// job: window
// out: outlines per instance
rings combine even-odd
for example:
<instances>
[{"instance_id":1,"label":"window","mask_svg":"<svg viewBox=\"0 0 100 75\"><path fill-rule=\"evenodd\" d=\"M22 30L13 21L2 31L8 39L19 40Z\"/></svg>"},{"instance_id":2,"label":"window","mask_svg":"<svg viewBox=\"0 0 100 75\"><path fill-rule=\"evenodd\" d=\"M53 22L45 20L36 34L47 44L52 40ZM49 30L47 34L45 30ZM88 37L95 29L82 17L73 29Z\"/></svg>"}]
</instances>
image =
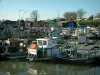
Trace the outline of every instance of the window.
<instances>
[{"instance_id":1,"label":"window","mask_svg":"<svg viewBox=\"0 0 100 75\"><path fill-rule=\"evenodd\" d=\"M38 40L38 45L42 45L42 41L40 40Z\"/></svg>"},{"instance_id":2,"label":"window","mask_svg":"<svg viewBox=\"0 0 100 75\"><path fill-rule=\"evenodd\" d=\"M55 44L55 40L52 40L52 43Z\"/></svg>"},{"instance_id":3,"label":"window","mask_svg":"<svg viewBox=\"0 0 100 75\"><path fill-rule=\"evenodd\" d=\"M47 41L39 40L38 41L38 45L47 45Z\"/></svg>"},{"instance_id":4,"label":"window","mask_svg":"<svg viewBox=\"0 0 100 75\"><path fill-rule=\"evenodd\" d=\"M47 41L43 41L43 45L47 45Z\"/></svg>"}]
</instances>

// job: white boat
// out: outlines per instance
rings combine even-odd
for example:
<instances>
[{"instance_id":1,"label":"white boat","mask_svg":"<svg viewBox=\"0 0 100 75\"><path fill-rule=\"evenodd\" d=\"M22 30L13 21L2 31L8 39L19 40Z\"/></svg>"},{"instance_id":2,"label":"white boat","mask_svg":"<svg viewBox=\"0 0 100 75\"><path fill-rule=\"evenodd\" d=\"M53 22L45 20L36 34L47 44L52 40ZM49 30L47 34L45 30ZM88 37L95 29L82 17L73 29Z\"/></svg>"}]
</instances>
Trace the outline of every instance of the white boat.
<instances>
[{"instance_id":1,"label":"white boat","mask_svg":"<svg viewBox=\"0 0 100 75\"><path fill-rule=\"evenodd\" d=\"M58 49L57 46L57 42L58 38L56 37L46 37L44 38L40 38L36 39L36 40L35 44L33 41L31 44L28 49L28 55L27 59L32 60L38 60L36 59L40 60L38 59L42 60L46 60L51 59L56 56L60 54Z\"/></svg>"}]
</instances>

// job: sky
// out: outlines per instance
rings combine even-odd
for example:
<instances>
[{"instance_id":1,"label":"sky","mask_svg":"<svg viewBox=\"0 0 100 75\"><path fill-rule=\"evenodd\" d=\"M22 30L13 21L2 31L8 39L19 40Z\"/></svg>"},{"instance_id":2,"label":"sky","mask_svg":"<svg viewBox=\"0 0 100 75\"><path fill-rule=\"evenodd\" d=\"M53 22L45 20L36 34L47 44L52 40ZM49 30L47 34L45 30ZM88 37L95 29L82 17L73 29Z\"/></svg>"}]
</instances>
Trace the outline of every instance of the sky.
<instances>
[{"instance_id":1,"label":"sky","mask_svg":"<svg viewBox=\"0 0 100 75\"><path fill-rule=\"evenodd\" d=\"M0 3L0 19L3 20L3 19L8 20L18 20L19 18L19 12L20 14L20 19L30 18L30 14L33 10L37 10L39 15L39 18L38 19L40 20L53 19L58 17L58 13L59 15L59 17L64 17L63 16L64 12L71 12L75 11L76 12L77 10L82 8L85 12L86 10L86 13L84 17L88 17L92 15L96 15L95 14L100 12L100 0L2 0Z\"/></svg>"}]
</instances>

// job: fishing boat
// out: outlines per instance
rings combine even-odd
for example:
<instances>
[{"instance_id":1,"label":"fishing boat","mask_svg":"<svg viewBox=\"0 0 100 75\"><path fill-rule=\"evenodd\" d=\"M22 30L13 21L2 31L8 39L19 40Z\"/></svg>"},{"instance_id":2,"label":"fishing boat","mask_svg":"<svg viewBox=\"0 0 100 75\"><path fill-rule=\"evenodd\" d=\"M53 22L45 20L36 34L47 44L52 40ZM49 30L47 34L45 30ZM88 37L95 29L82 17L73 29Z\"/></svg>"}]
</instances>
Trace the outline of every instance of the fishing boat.
<instances>
[{"instance_id":1,"label":"fishing boat","mask_svg":"<svg viewBox=\"0 0 100 75\"><path fill-rule=\"evenodd\" d=\"M77 42L71 41L73 42L64 41L66 42L60 45L57 44L57 38L49 38L45 37L47 38L40 38L35 40L37 40L36 42L32 42L28 49L28 55L27 59L31 60L30 61L34 60L35 61L54 61L62 63L66 63L79 64L89 64L94 63L98 61L100 57L100 47L98 45L94 44L95 45L91 44L87 44L87 45L85 44L81 44Z\"/></svg>"},{"instance_id":2,"label":"fishing boat","mask_svg":"<svg viewBox=\"0 0 100 75\"><path fill-rule=\"evenodd\" d=\"M57 43L58 38L56 37L47 37L43 38L40 38L36 39L36 42L32 42L28 48L28 55L27 60L28 58L31 62L32 60L39 61L47 61L51 60L49 61L53 60L53 58L60 54L58 49L57 46L58 46Z\"/></svg>"},{"instance_id":3,"label":"fishing boat","mask_svg":"<svg viewBox=\"0 0 100 75\"><path fill-rule=\"evenodd\" d=\"M77 64L89 64L98 62L100 57L100 46L95 44L94 45L88 44L89 45L83 44L79 44L75 42L69 42L68 46L69 44L69 47L67 47L64 49L65 48L61 49L65 51L63 52L61 52L60 56L55 59L58 61L60 61L68 63Z\"/></svg>"},{"instance_id":4,"label":"fishing boat","mask_svg":"<svg viewBox=\"0 0 100 75\"><path fill-rule=\"evenodd\" d=\"M25 58L27 55L27 49L23 41L17 40L12 39L14 38L9 38L9 39L4 41L4 52L6 56L6 58L11 59L21 58Z\"/></svg>"}]
</instances>

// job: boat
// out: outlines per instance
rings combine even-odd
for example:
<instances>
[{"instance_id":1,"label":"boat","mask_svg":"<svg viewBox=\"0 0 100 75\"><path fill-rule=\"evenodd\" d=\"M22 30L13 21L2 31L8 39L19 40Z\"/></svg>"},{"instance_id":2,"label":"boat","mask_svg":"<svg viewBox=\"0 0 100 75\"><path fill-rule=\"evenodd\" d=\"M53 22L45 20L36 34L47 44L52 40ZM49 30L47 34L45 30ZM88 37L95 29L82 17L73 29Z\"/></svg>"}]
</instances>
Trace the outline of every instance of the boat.
<instances>
[{"instance_id":1,"label":"boat","mask_svg":"<svg viewBox=\"0 0 100 75\"><path fill-rule=\"evenodd\" d=\"M35 43L34 41L33 41L28 48L28 55L27 59L31 60L30 61L34 60L35 61L52 61L53 59L54 58L58 55L60 54L57 46L58 46L57 43L58 38L56 37L46 37L44 38L40 38L36 39Z\"/></svg>"},{"instance_id":2,"label":"boat","mask_svg":"<svg viewBox=\"0 0 100 75\"><path fill-rule=\"evenodd\" d=\"M96 45L88 44L89 45L83 44L79 44L75 42L73 42L73 45L72 42L68 42L70 43L72 43L68 45L70 45L68 49L68 46L65 50L65 52L61 52L60 56L58 57L56 57L56 61L61 61L66 63L70 63L71 65L71 63L74 64L92 64L98 62L99 62L100 54L100 46L95 44Z\"/></svg>"},{"instance_id":3,"label":"boat","mask_svg":"<svg viewBox=\"0 0 100 75\"><path fill-rule=\"evenodd\" d=\"M61 51L60 56L56 57L56 61L61 61L66 63L70 63L75 64L73 63L78 64L89 64L94 63L99 61L100 55L100 48L98 47L100 47L97 41L96 41L92 39L88 39L88 36L87 38L86 34L89 35L89 33L86 33L83 28L81 28L77 35L78 39L77 37L77 40L69 41L67 39L67 44L66 41L64 45L63 43L61 49L62 53Z\"/></svg>"},{"instance_id":4,"label":"boat","mask_svg":"<svg viewBox=\"0 0 100 75\"><path fill-rule=\"evenodd\" d=\"M71 41L67 40L63 41L62 39L63 43L59 45L57 39L58 41L58 37L48 37L40 38L36 39L36 43L33 43L29 46L28 51L28 55L27 59L31 60L30 61L34 60L35 61L50 61L48 60L52 61L61 62L70 63L74 64L72 63L81 64L89 64L94 63L98 61L100 57L100 50L93 49L95 48L93 47L97 46L96 42L90 40L88 41L84 32L82 32L84 31L80 32L78 38L77 38L78 40ZM93 44L90 44L91 43Z\"/></svg>"},{"instance_id":5,"label":"boat","mask_svg":"<svg viewBox=\"0 0 100 75\"><path fill-rule=\"evenodd\" d=\"M57 44L57 38L55 38L51 37L51 38L46 37L44 38L40 38L36 39L36 41L31 43L29 47L28 48L28 55L27 59L29 59L29 61L33 61L31 60L38 61L51 61L63 63L67 63L78 64L90 64L94 63L98 61L100 57L100 47L97 47L100 45L92 44L81 44L77 42L71 41L72 42L68 41L64 41L66 42L62 44L61 45Z\"/></svg>"},{"instance_id":6,"label":"boat","mask_svg":"<svg viewBox=\"0 0 100 75\"><path fill-rule=\"evenodd\" d=\"M4 42L4 53L7 59L16 59L25 58L26 57L28 53L27 54L27 49L23 41L12 39L14 38L9 38L8 40L4 40L3 44Z\"/></svg>"}]
</instances>

